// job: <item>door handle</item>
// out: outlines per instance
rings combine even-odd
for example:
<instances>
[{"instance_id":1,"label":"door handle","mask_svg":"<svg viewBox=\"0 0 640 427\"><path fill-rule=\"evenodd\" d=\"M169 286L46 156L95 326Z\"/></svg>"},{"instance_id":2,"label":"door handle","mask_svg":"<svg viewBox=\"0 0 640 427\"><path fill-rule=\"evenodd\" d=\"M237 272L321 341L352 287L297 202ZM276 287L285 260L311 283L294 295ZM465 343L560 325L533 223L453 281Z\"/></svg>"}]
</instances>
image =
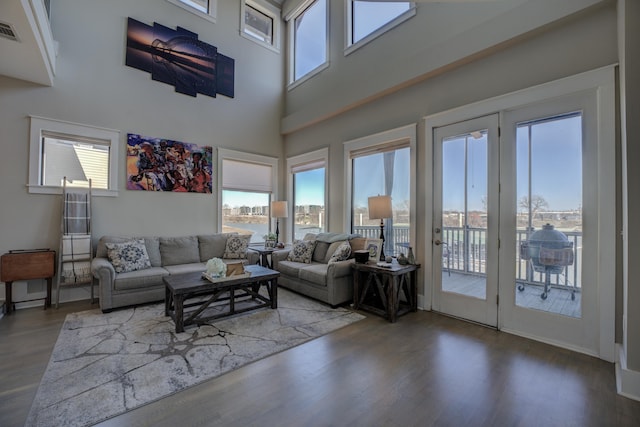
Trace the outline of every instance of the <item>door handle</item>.
<instances>
[{"instance_id":1,"label":"door handle","mask_svg":"<svg viewBox=\"0 0 640 427\"><path fill-rule=\"evenodd\" d=\"M444 242L440 241L442 240L436 239L433 243L438 246L442 244Z\"/></svg>"}]
</instances>

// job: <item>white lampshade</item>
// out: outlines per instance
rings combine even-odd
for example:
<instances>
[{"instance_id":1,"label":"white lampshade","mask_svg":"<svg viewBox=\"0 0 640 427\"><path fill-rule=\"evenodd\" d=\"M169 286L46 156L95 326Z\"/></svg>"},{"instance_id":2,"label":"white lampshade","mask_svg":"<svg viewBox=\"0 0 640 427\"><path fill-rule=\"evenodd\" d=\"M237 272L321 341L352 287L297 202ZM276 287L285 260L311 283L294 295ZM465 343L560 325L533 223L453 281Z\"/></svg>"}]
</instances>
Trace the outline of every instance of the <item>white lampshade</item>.
<instances>
[{"instance_id":1,"label":"white lampshade","mask_svg":"<svg viewBox=\"0 0 640 427\"><path fill-rule=\"evenodd\" d=\"M392 217L392 213L391 196L387 195L383 195L381 196L373 196L368 198L368 202L369 216L370 219L384 219Z\"/></svg>"},{"instance_id":2,"label":"white lampshade","mask_svg":"<svg viewBox=\"0 0 640 427\"><path fill-rule=\"evenodd\" d=\"M287 218L288 216L288 206L287 201L272 201L271 204L271 217L276 218Z\"/></svg>"}]
</instances>

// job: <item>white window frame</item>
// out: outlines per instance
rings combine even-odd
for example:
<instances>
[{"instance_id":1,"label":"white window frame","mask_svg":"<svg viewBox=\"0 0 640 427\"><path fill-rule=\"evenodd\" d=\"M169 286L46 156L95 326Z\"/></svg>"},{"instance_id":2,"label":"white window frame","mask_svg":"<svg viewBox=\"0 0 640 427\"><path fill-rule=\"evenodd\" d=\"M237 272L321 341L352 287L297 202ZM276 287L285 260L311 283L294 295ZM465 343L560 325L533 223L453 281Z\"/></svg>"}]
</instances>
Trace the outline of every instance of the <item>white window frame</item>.
<instances>
[{"instance_id":1,"label":"white window frame","mask_svg":"<svg viewBox=\"0 0 640 427\"><path fill-rule=\"evenodd\" d=\"M345 172L344 207L344 220L345 228L348 232L353 229L352 217L353 206L352 201L353 164L352 153L364 150L373 150L377 147L383 148L390 145L395 145L401 142L408 142L410 153L409 159L410 175L410 188L409 192L410 202L410 222L409 237L411 245L415 248L416 238L416 209L417 203L416 194L416 186L417 154L416 150L417 124L412 124L371 135L356 139L344 142L344 168Z\"/></svg>"},{"instance_id":2,"label":"white window frame","mask_svg":"<svg viewBox=\"0 0 640 427\"><path fill-rule=\"evenodd\" d=\"M207 14L186 3L180 0L166 0L169 2L204 19L216 24L217 14L217 0L208 0L209 4L209 10Z\"/></svg>"},{"instance_id":3,"label":"white window frame","mask_svg":"<svg viewBox=\"0 0 640 427\"><path fill-rule=\"evenodd\" d=\"M222 148L218 148L217 171L218 184L217 197L218 208L217 211L217 231L222 232L222 194L224 189L222 185L223 181L223 161L226 160L266 165L271 167L271 185L272 189L271 196L271 200L278 200L278 179L279 173L278 171L279 159L272 157ZM241 189L232 189L236 191Z\"/></svg>"},{"instance_id":4,"label":"white window frame","mask_svg":"<svg viewBox=\"0 0 640 427\"><path fill-rule=\"evenodd\" d=\"M411 2L409 9L396 17L358 41L354 43L353 38L353 9L352 5L355 0L345 0L345 43L344 56L347 56L372 41L416 15L416 7L415 2Z\"/></svg>"},{"instance_id":5,"label":"white window frame","mask_svg":"<svg viewBox=\"0 0 640 427\"><path fill-rule=\"evenodd\" d=\"M245 38L277 53L280 53L281 35L281 25L280 10L263 0L241 0L240 21L240 35ZM262 13L272 19L273 24L272 31L272 44L258 39L245 32L246 27L245 18L245 14L247 6L252 8Z\"/></svg>"},{"instance_id":6,"label":"white window frame","mask_svg":"<svg viewBox=\"0 0 640 427\"><path fill-rule=\"evenodd\" d=\"M288 68L288 83L287 90L293 89L329 67L329 51L330 27L329 22L331 0L326 0L326 17L325 24L326 28L325 49L325 62L318 66L296 80L295 77L295 20L307 10L316 0L304 0L290 13L284 17L287 24L288 46L287 70Z\"/></svg>"},{"instance_id":7,"label":"white window frame","mask_svg":"<svg viewBox=\"0 0 640 427\"><path fill-rule=\"evenodd\" d=\"M293 237L294 221L293 212L295 208L294 187L294 174L293 170L307 164L317 163L321 162L324 163L325 174L324 191L325 221L324 219L325 230L329 230L329 168L329 147L299 155L290 157L286 159L287 182L287 200L291 201L289 207L292 220L287 222L286 228L287 236Z\"/></svg>"},{"instance_id":8,"label":"white window frame","mask_svg":"<svg viewBox=\"0 0 640 427\"><path fill-rule=\"evenodd\" d=\"M59 120L44 118L36 116L30 116L30 136L28 192L38 194L62 194L62 187L58 185L41 185L42 155L43 134L48 132L57 134L68 135L73 138L105 141L109 148L109 170L108 189L93 189L92 194L96 196L110 196L114 197L118 195L118 167L120 131L111 129L73 123Z\"/></svg>"}]
</instances>

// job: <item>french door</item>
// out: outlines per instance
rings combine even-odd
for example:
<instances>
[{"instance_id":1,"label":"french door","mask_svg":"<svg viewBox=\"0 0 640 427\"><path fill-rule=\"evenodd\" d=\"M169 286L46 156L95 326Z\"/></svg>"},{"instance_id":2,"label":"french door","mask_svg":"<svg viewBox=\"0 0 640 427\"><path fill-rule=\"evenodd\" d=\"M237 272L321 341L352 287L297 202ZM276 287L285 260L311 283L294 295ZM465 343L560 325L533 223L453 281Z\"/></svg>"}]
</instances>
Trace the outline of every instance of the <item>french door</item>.
<instances>
[{"instance_id":1,"label":"french door","mask_svg":"<svg viewBox=\"0 0 640 427\"><path fill-rule=\"evenodd\" d=\"M433 285L433 306L435 310L491 326L497 326L498 265L498 214L499 160L498 115L496 114L441 127L436 129L434 137L434 169L432 248L434 270Z\"/></svg>"},{"instance_id":2,"label":"french door","mask_svg":"<svg viewBox=\"0 0 640 427\"><path fill-rule=\"evenodd\" d=\"M611 357L611 343L600 341L611 339L612 323L606 304L612 294L610 258L604 249L615 250L610 234L615 228L614 203L606 213L604 202L615 190L614 173L605 164L614 169L612 144L599 142L598 94L594 89L499 111L495 114L433 128L432 280L432 306L434 310L607 359Z\"/></svg>"}]
</instances>

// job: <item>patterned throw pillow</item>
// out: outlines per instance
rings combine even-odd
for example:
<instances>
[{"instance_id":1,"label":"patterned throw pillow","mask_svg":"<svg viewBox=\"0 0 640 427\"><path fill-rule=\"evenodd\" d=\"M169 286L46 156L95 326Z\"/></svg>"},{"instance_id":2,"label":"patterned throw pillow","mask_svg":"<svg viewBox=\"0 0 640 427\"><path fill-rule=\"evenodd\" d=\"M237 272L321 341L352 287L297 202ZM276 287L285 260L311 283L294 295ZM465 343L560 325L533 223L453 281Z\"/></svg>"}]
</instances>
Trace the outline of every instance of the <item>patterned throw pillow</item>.
<instances>
[{"instance_id":1,"label":"patterned throw pillow","mask_svg":"<svg viewBox=\"0 0 640 427\"><path fill-rule=\"evenodd\" d=\"M291 250L288 255L287 260L297 262L310 263L312 257L316 242L315 240L304 240L302 241L295 241L293 246Z\"/></svg>"},{"instance_id":2,"label":"patterned throw pillow","mask_svg":"<svg viewBox=\"0 0 640 427\"><path fill-rule=\"evenodd\" d=\"M143 238L142 239L119 243L106 243L107 253L108 258L117 273L121 273L145 269L151 267L150 261Z\"/></svg>"},{"instance_id":3,"label":"patterned throw pillow","mask_svg":"<svg viewBox=\"0 0 640 427\"><path fill-rule=\"evenodd\" d=\"M233 235L228 237L226 244L225 250L223 256L224 259L245 259L247 250L251 235Z\"/></svg>"},{"instance_id":4,"label":"patterned throw pillow","mask_svg":"<svg viewBox=\"0 0 640 427\"><path fill-rule=\"evenodd\" d=\"M336 262L346 260L350 257L351 253L351 247L349 243L348 242L344 242L337 248L331 257L329 261L330 263L332 262Z\"/></svg>"}]
</instances>

